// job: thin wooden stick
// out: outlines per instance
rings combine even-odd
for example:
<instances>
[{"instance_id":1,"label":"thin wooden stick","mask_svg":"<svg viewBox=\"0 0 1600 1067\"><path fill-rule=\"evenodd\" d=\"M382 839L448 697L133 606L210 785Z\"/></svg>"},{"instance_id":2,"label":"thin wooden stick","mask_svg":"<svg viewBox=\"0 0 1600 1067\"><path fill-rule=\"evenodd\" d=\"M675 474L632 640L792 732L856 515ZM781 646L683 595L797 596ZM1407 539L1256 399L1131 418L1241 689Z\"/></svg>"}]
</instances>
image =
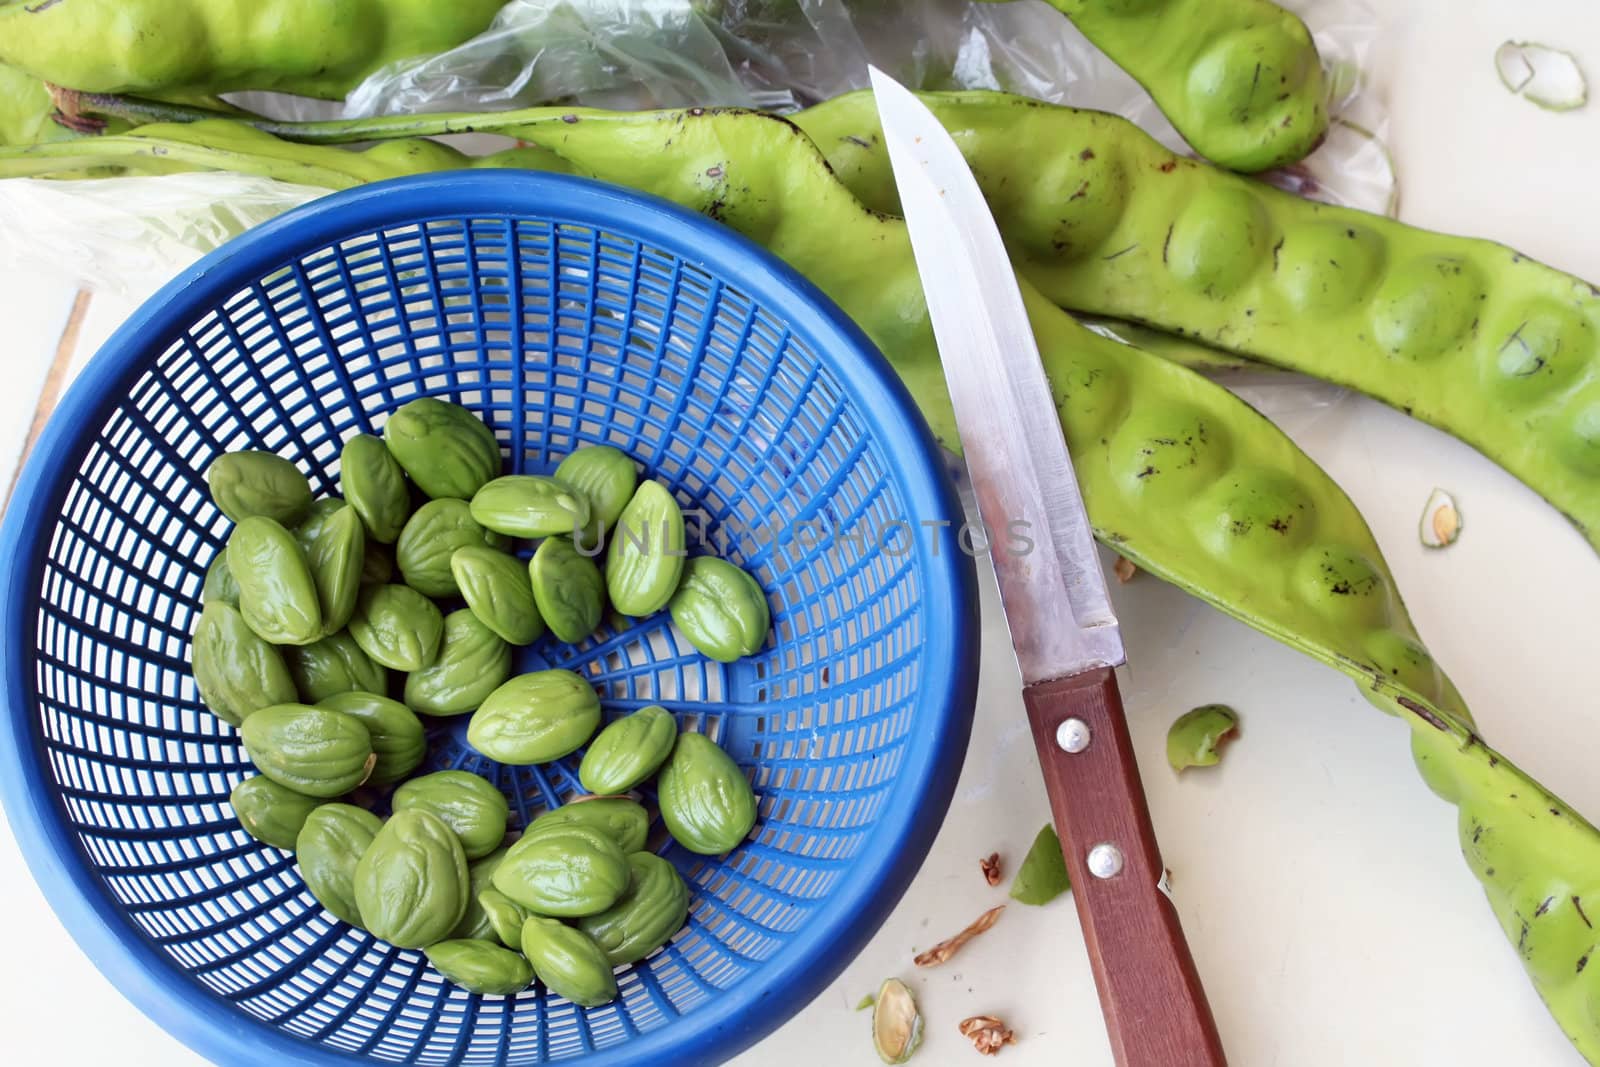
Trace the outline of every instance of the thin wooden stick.
<instances>
[{"instance_id":1,"label":"thin wooden stick","mask_svg":"<svg viewBox=\"0 0 1600 1067\"><path fill-rule=\"evenodd\" d=\"M68 320L58 341L29 429L22 452L6 492L5 502L8 506L22 469L64 391L68 370L76 352L83 324L90 304L91 294L88 290L80 290L76 295Z\"/></svg>"}]
</instances>

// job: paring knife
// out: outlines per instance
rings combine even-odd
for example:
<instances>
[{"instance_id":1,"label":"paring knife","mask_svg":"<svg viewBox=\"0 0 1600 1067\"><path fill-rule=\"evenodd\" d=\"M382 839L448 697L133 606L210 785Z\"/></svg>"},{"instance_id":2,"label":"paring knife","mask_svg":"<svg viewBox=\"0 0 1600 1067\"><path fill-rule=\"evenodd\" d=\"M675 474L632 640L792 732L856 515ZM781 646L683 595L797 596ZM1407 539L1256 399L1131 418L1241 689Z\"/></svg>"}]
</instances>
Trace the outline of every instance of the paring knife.
<instances>
[{"instance_id":1,"label":"paring knife","mask_svg":"<svg viewBox=\"0 0 1600 1067\"><path fill-rule=\"evenodd\" d=\"M1121 1067L1220 1067L1226 1063L1221 1043L1173 903L1166 892L1163 869L1113 670L1125 660L1124 648L1068 449L1011 263L980 189L956 144L929 110L908 90L874 68L870 76L935 333L1024 686L1023 693L1116 1061Z\"/></svg>"}]
</instances>

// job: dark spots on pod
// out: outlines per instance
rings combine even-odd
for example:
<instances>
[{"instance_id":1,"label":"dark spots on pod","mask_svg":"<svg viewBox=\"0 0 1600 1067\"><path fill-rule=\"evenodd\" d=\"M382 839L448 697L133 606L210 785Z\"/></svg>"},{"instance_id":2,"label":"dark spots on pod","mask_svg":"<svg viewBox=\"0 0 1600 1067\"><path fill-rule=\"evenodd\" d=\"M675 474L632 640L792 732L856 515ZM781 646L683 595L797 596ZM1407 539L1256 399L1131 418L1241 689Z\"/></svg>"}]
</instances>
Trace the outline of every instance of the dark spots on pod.
<instances>
[{"instance_id":1,"label":"dark spots on pod","mask_svg":"<svg viewBox=\"0 0 1600 1067\"><path fill-rule=\"evenodd\" d=\"M1160 165L1159 169L1161 173L1172 173L1177 167L1177 160L1167 160Z\"/></svg>"},{"instance_id":2,"label":"dark spots on pod","mask_svg":"<svg viewBox=\"0 0 1600 1067\"><path fill-rule=\"evenodd\" d=\"M1527 958L1529 954L1528 938L1531 931L1530 922L1524 918L1521 922L1520 932L1517 945L1517 950L1520 956Z\"/></svg>"},{"instance_id":3,"label":"dark spots on pod","mask_svg":"<svg viewBox=\"0 0 1600 1067\"><path fill-rule=\"evenodd\" d=\"M1079 200L1085 198L1088 194L1090 186L1088 181L1083 181L1072 195L1068 198L1068 202Z\"/></svg>"},{"instance_id":4,"label":"dark spots on pod","mask_svg":"<svg viewBox=\"0 0 1600 1067\"><path fill-rule=\"evenodd\" d=\"M1293 521L1293 515L1289 516L1277 516L1270 520L1268 524L1268 528L1279 535L1287 535L1291 528Z\"/></svg>"},{"instance_id":5,"label":"dark spots on pod","mask_svg":"<svg viewBox=\"0 0 1600 1067\"><path fill-rule=\"evenodd\" d=\"M1486 867L1484 873L1484 878L1494 878L1496 871L1494 867Z\"/></svg>"},{"instance_id":6,"label":"dark spots on pod","mask_svg":"<svg viewBox=\"0 0 1600 1067\"><path fill-rule=\"evenodd\" d=\"M1416 715L1435 729L1442 731L1448 730L1448 724L1436 713L1419 702L1403 695L1396 698L1399 704Z\"/></svg>"},{"instance_id":7,"label":"dark spots on pod","mask_svg":"<svg viewBox=\"0 0 1600 1067\"><path fill-rule=\"evenodd\" d=\"M1581 897L1578 894L1571 897L1575 910L1587 928L1593 929L1593 925L1589 919L1582 905Z\"/></svg>"},{"instance_id":8,"label":"dark spots on pod","mask_svg":"<svg viewBox=\"0 0 1600 1067\"><path fill-rule=\"evenodd\" d=\"M1544 916L1549 910L1556 898L1552 896L1546 898L1535 911L1534 915L1535 919Z\"/></svg>"},{"instance_id":9,"label":"dark spots on pod","mask_svg":"<svg viewBox=\"0 0 1600 1067\"><path fill-rule=\"evenodd\" d=\"M1475 823L1471 839L1472 844L1476 845L1480 842L1484 829L1482 825Z\"/></svg>"},{"instance_id":10,"label":"dark spots on pod","mask_svg":"<svg viewBox=\"0 0 1600 1067\"><path fill-rule=\"evenodd\" d=\"M1094 151L1090 148L1085 148L1080 153L1078 157L1080 161L1088 162L1096 158Z\"/></svg>"},{"instance_id":11,"label":"dark spots on pod","mask_svg":"<svg viewBox=\"0 0 1600 1067\"><path fill-rule=\"evenodd\" d=\"M865 150L869 150L874 146L869 141L858 136L854 135L847 135L842 139Z\"/></svg>"},{"instance_id":12,"label":"dark spots on pod","mask_svg":"<svg viewBox=\"0 0 1600 1067\"><path fill-rule=\"evenodd\" d=\"M1139 479L1147 478L1155 475L1159 473L1158 469L1150 464L1138 471L1135 477Z\"/></svg>"},{"instance_id":13,"label":"dark spots on pod","mask_svg":"<svg viewBox=\"0 0 1600 1067\"><path fill-rule=\"evenodd\" d=\"M1281 261L1281 254L1287 239L1281 236L1272 249L1273 261L1273 268L1275 272L1280 269Z\"/></svg>"},{"instance_id":14,"label":"dark spots on pod","mask_svg":"<svg viewBox=\"0 0 1600 1067\"><path fill-rule=\"evenodd\" d=\"M1355 239L1357 236L1357 231L1353 228L1347 228L1346 233L1347 238L1351 239Z\"/></svg>"},{"instance_id":15,"label":"dark spots on pod","mask_svg":"<svg viewBox=\"0 0 1600 1067\"><path fill-rule=\"evenodd\" d=\"M721 178L725 172L721 166L712 166L706 170L706 176L714 179Z\"/></svg>"},{"instance_id":16,"label":"dark spots on pod","mask_svg":"<svg viewBox=\"0 0 1600 1067\"><path fill-rule=\"evenodd\" d=\"M1106 256L1102 257L1103 261L1108 262L1118 259L1134 251L1140 246L1136 243Z\"/></svg>"},{"instance_id":17,"label":"dark spots on pod","mask_svg":"<svg viewBox=\"0 0 1600 1067\"><path fill-rule=\"evenodd\" d=\"M1291 114L1285 116L1280 125L1281 128L1288 129L1293 125L1294 116ZM1280 102L1288 98L1287 94L1279 97Z\"/></svg>"},{"instance_id":18,"label":"dark spots on pod","mask_svg":"<svg viewBox=\"0 0 1600 1067\"><path fill-rule=\"evenodd\" d=\"M1559 818L1563 816L1563 812L1558 808L1551 807L1549 810L1552 815Z\"/></svg>"},{"instance_id":19,"label":"dark spots on pod","mask_svg":"<svg viewBox=\"0 0 1600 1067\"><path fill-rule=\"evenodd\" d=\"M581 120L579 115L568 113L570 114L563 115L561 119L562 122L569 125L578 124Z\"/></svg>"},{"instance_id":20,"label":"dark spots on pod","mask_svg":"<svg viewBox=\"0 0 1600 1067\"><path fill-rule=\"evenodd\" d=\"M1170 224L1163 244L1162 255L1162 260L1163 264L1168 264L1169 260L1171 242L1176 223Z\"/></svg>"},{"instance_id":21,"label":"dark spots on pod","mask_svg":"<svg viewBox=\"0 0 1600 1067\"><path fill-rule=\"evenodd\" d=\"M1536 354L1522 336L1523 330L1528 326L1528 320L1524 319L1507 339L1500 349L1500 363L1509 375L1515 377L1525 377L1534 373L1543 368L1545 361L1543 357ZM1513 349L1511 360L1507 360L1507 352Z\"/></svg>"},{"instance_id":22,"label":"dark spots on pod","mask_svg":"<svg viewBox=\"0 0 1600 1067\"><path fill-rule=\"evenodd\" d=\"M1488 336L1505 338L1498 345L1484 346L1480 372L1510 397L1532 400L1558 387L1580 373L1589 363L1595 352L1595 332L1587 319L1563 303L1551 300L1539 300L1509 309L1506 314L1490 321L1486 329Z\"/></svg>"},{"instance_id":23,"label":"dark spots on pod","mask_svg":"<svg viewBox=\"0 0 1600 1067\"><path fill-rule=\"evenodd\" d=\"M1488 758L1488 763L1491 768L1497 767L1499 765L1500 761L1498 757L1491 754Z\"/></svg>"},{"instance_id":24,"label":"dark spots on pod","mask_svg":"<svg viewBox=\"0 0 1600 1067\"><path fill-rule=\"evenodd\" d=\"M1582 974L1590 958L1590 953L1586 953L1578 959L1575 973Z\"/></svg>"}]
</instances>

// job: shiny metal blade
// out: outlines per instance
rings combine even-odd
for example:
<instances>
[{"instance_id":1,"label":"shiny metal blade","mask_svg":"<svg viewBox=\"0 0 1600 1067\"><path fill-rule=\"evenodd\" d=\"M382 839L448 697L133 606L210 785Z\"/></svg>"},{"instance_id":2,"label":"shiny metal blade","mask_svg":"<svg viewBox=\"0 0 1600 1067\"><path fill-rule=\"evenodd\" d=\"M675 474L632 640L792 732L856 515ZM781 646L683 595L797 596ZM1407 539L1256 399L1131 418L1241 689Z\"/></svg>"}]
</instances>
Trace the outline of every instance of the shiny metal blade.
<instances>
[{"instance_id":1,"label":"shiny metal blade","mask_svg":"<svg viewBox=\"0 0 1600 1067\"><path fill-rule=\"evenodd\" d=\"M968 467L986 531L1013 642L1025 684L1124 662L1124 649L1075 473L1016 278L997 226L959 148L930 111L913 94L875 68L870 72L885 137L930 311Z\"/></svg>"}]
</instances>

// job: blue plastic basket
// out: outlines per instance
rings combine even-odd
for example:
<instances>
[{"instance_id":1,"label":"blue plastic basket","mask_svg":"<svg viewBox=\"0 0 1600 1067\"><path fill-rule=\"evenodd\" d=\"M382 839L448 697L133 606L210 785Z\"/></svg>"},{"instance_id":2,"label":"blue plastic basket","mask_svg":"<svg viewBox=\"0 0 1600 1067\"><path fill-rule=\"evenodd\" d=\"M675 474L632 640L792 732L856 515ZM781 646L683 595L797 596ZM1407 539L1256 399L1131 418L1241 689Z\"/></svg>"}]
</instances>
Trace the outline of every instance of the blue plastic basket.
<instances>
[{"instance_id":1,"label":"blue plastic basket","mask_svg":"<svg viewBox=\"0 0 1600 1067\"><path fill-rule=\"evenodd\" d=\"M932 439L880 354L819 291L742 237L663 202L577 179L506 171L402 180L330 197L256 230L201 262L153 298L98 355L56 413L23 475L4 525L1 669L9 715L0 737L0 784L8 816L34 872L66 926L111 981L160 1024L208 1058L223 1064L705 1063L723 1060L775 1028L832 980L892 909L930 846L948 803L969 734L977 654L974 571L953 533L961 512ZM690 926L652 959L619 974L620 1000L587 1011L539 990L513 998L471 996L446 984L418 953L395 949L330 917L303 888L291 854L255 843L233 819L227 794L251 770L234 731L201 707L186 663L204 572L230 528L209 500L202 473L225 450L267 448L298 462L320 493L336 492L339 443L420 394L467 404L495 427L514 471L545 472L577 445L606 442L628 451L706 518L707 537L758 577L772 600L776 636L758 656L724 667L698 656L662 617L608 628L576 648L541 641L517 667L565 666L593 678L609 715L661 701L719 740L751 772L762 806L755 837L720 862L652 838L693 888ZM432 728L429 766L469 768L497 780L509 797L516 826L576 792L576 757L547 768L500 768L466 747L459 719Z\"/></svg>"}]
</instances>

